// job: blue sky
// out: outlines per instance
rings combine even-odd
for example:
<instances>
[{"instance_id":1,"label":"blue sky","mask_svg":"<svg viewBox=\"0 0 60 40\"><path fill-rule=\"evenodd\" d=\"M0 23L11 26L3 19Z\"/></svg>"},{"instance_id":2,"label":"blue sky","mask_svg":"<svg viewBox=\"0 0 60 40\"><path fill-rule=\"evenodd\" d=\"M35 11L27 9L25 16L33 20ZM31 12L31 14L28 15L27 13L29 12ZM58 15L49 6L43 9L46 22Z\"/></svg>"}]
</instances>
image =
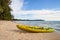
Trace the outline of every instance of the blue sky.
<instances>
[{"instance_id":1,"label":"blue sky","mask_svg":"<svg viewBox=\"0 0 60 40\"><path fill-rule=\"evenodd\" d=\"M49 21L54 20L56 20L54 21L59 20L60 20L60 7L59 3L60 5L60 0L12 0L12 2L10 6L11 7L13 11L10 12L14 15L14 18L21 19L38 19L51 20Z\"/></svg>"},{"instance_id":2,"label":"blue sky","mask_svg":"<svg viewBox=\"0 0 60 40\"><path fill-rule=\"evenodd\" d=\"M25 10L35 10L48 9L60 9L60 0L24 0L24 3L22 9Z\"/></svg>"}]
</instances>

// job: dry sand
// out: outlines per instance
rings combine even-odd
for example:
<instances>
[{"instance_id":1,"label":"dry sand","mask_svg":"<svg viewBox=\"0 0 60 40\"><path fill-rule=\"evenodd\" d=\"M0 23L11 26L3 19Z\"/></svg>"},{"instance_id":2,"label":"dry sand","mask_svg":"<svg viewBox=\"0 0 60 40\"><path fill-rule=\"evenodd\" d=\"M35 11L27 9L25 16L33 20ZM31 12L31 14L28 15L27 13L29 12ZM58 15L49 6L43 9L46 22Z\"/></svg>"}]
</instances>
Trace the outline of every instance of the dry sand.
<instances>
[{"instance_id":1,"label":"dry sand","mask_svg":"<svg viewBox=\"0 0 60 40\"><path fill-rule=\"evenodd\" d=\"M10 21L0 21L0 40L60 40L60 34L56 33L57 32L49 33L30 33L19 30L16 26L18 23L17 23Z\"/></svg>"}]
</instances>

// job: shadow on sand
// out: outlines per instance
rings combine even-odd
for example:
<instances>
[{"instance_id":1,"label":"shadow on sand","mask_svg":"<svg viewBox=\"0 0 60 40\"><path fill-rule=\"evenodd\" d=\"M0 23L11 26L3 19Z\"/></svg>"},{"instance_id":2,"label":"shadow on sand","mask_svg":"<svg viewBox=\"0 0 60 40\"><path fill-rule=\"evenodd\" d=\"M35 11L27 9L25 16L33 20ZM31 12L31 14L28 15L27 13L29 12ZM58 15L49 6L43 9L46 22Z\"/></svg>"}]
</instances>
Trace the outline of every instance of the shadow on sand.
<instances>
[{"instance_id":1,"label":"shadow on sand","mask_svg":"<svg viewBox=\"0 0 60 40\"><path fill-rule=\"evenodd\" d=\"M22 30L8 30L14 32L25 33L33 33L35 32L30 32Z\"/></svg>"},{"instance_id":2,"label":"shadow on sand","mask_svg":"<svg viewBox=\"0 0 60 40\"><path fill-rule=\"evenodd\" d=\"M38 32L33 32L21 30L9 30L9 31L21 33L36 33ZM39 32L42 33L46 33L44 32ZM47 31L47 33L48 33L48 32Z\"/></svg>"}]
</instances>

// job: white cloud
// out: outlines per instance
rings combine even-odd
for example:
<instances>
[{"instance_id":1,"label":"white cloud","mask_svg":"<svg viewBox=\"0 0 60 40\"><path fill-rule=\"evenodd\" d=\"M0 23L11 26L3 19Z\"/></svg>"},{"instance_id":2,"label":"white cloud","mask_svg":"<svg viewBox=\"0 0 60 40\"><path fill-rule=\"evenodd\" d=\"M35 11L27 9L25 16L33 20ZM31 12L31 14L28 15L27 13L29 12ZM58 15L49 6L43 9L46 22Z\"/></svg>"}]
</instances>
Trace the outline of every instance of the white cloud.
<instances>
[{"instance_id":1,"label":"white cloud","mask_svg":"<svg viewBox=\"0 0 60 40\"><path fill-rule=\"evenodd\" d=\"M15 18L21 18L21 19L45 19L45 20L60 20L60 10L47 10L47 9L42 9L42 10L29 10L29 11L24 11L24 10L21 10L22 7L23 7L23 4L24 2L23 2L24 0L12 0L12 4L10 5L13 10L12 13L14 15ZM27 15L27 14L30 14L30 15ZM21 16L21 15L23 15ZM23 16L23 17L22 17Z\"/></svg>"},{"instance_id":2,"label":"white cloud","mask_svg":"<svg viewBox=\"0 0 60 40\"><path fill-rule=\"evenodd\" d=\"M13 11L17 11L21 10L21 9L23 5L23 0L10 0L12 1L11 5L10 5L13 10Z\"/></svg>"}]
</instances>

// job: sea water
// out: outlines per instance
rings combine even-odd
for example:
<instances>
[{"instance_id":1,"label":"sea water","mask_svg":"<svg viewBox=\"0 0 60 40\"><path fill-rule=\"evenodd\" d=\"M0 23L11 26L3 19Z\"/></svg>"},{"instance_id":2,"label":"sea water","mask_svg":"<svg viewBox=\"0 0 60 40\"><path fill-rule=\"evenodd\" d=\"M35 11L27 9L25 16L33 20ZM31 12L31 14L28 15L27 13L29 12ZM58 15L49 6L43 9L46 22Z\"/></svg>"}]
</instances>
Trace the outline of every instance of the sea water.
<instances>
[{"instance_id":1,"label":"sea water","mask_svg":"<svg viewBox=\"0 0 60 40\"><path fill-rule=\"evenodd\" d=\"M46 27L50 27L54 28L57 32L60 32L60 21L15 21L15 22L27 25L32 26L39 26Z\"/></svg>"}]
</instances>

